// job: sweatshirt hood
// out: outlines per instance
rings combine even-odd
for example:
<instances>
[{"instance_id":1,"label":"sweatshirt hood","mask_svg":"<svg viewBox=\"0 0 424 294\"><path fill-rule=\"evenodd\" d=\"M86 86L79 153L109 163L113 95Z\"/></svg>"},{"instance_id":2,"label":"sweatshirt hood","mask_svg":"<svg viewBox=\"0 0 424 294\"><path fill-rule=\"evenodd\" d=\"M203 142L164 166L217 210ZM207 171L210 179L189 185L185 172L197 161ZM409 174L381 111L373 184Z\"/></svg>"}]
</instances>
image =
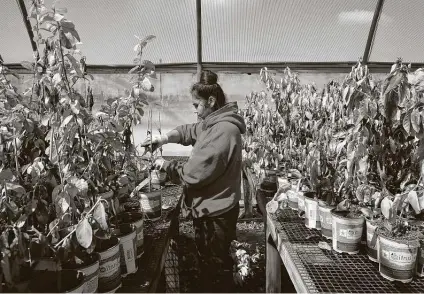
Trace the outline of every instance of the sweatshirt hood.
<instances>
[{"instance_id":1,"label":"sweatshirt hood","mask_svg":"<svg viewBox=\"0 0 424 294\"><path fill-rule=\"evenodd\" d=\"M241 134L244 134L246 131L246 125L243 117L238 114L238 107L237 102L230 102L225 105L219 109L210 114L204 121L203 128L206 129L220 122L229 122L235 125L239 128Z\"/></svg>"}]
</instances>

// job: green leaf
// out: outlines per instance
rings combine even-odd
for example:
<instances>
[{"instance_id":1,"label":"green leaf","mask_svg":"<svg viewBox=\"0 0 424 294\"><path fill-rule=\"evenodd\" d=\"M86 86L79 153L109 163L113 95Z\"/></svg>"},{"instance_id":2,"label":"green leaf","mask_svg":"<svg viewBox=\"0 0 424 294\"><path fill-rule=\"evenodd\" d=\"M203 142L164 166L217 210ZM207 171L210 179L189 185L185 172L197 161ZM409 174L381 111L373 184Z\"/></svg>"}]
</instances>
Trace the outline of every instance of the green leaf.
<instances>
[{"instance_id":1,"label":"green leaf","mask_svg":"<svg viewBox=\"0 0 424 294\"><path fill-rule=\"evenodd\" d=\"M369 100L368 106L369 112L369 116L373 119L375 119L377 115L377 103L373 100Z\"/></svg>"},{"instance_id":2,"label":"green leaf","mask_svg":"<svg viewBox=\"0 0 424 294\"><path fill-rule=\"evenodd\" d=\"M12 183L6 183L6 188L9 190L11 190L17 193L18 194L25 194L26 192L25 188L20 185Z\"/></svg>"},{"instance_id":3,"label":"green leaf","mask_svg":"<svg viewBox=\"0 0 424 294\"><path fill-rule=\"evenodd\" d=\"M72 65L74 70L76 71L77 75L81 77L83 74L81 70L80 66L76 59L71 55L70 54L66 54L65 57L67 57L69 61L70 61Z\"/></svg>"},{"instance_id":4,"label":"green leaf","mask_svg":"<svg viewBox=\"0 0 424 294\"><path fill-rule=\"evenodd\" d=\"M403 122L403 127L404 129L407 133L409 136L411 129L411 113L409 112L407 112L404 117Z\"/></svg>"},{"instance_id":5,"label":"green leaf","mask_svg":"<svg viewBox=\"0 0 424 294\"><path fill-rule=\"evenodd\" d=\"M421 128L421 116L419 111L416 108L412 111L411 116L411 123L413 128L416 133L419 133Z\"/></svg>"},{"instance_id":6,"label":"green leaf","mask_svg":"<svg viewBox=\"0 0 424 294\"><path fill-rule=\"evenodd\" d=\"M7 181L12 180L13 176L13 174L11 170L9 169L5 169L0 172L0 181L4 181L5 180Z\"/></svg>"},{"instance_id":7,"label":"green leaf","mask_svg":"<svg viewBox=\"0 0 424 294\"><path fill-rule=\"evenodd\" d=\"M33 63L26 61L22 61L21 63L22 67L31 71L34 71L34 63Z\"/></svg>"},{"instance_id":8,"label":"green leaf","mask_svg":"<svg viewBox=\"0 0 424 294\"><path fill-rule=\"evenodd\" d=\"M139 65L136 66L131 69L130 70L128 73L129 74L131 74L139 70Z\"/></svg>"},{"instance_id":9,"label":"green leaf","mask_svg":"<svg viewBox=\"0 0 424 294\"><path fill-rule=\"evenodd\" d=\"M77 240L80 245L85 248L89 248L92 242L92 229L87 219L85 217L78 225L76 229L76 234Z\"/></svg>"},{"instance_id":10,"label":"green leaf","mask_svg":"<svg viewBox=\"0 0 424 294\"><path fill-rule=\"evenodd\" d=\"M143 65L145 69L150 70L155 70L155 66L151 61L147 60L143 60L142 62L142 66Z\"/></svg>"}]
</instances>

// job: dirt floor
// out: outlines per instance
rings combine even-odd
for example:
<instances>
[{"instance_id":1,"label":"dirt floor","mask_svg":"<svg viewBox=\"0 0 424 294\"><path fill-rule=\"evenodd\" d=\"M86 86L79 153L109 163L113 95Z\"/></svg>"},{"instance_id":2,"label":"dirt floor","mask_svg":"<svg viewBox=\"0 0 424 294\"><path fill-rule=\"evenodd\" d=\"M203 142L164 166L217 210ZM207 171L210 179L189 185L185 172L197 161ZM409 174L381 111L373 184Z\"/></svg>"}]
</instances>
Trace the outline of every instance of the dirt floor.
<instances>
[{"instance_id":1,"label":"dirt floor","mask_svg":"<svg viewBox=\"0 0 424 294\"><path fill-rule=\"evenodd\" d=\"M242 243L241 248L246 250L247 254L252 255L256 253L257 249L261 253L259 259L250 266L251 270L251 274L243 281L242 285L237 286L236 292L241 293L265 293L265 239L264 226L262 221L251 221L247 222L239 221L237 228L237 241ZM180 222L180 232L178 245L179 249L180 293L189 293L196 292L195 285L198 275L198 268L197 259L195 254L194 233L191 222L181 219Z\"/></svg>"}]
</instances>

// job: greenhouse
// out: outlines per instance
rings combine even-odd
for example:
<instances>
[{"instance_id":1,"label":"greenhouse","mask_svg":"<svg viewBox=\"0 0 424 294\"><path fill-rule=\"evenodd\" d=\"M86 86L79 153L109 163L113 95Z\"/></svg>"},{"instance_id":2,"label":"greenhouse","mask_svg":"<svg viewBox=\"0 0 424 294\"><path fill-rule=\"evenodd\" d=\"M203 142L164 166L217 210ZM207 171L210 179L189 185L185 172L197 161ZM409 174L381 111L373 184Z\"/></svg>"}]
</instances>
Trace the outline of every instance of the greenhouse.
<instances>
[{"instance_id":1,"label":"greenhouse","mask_svg":"<svg viewBox=\"0 0 424 294\"><path fill-rule=\"evenodd\" d=\"M2 0L0 6L0 293L61 293L220 292L231 293L422 293L424 288L424 45L420 38L424 28L424 2L420 0L106 0Z\"/></svg>"}]
</instances>

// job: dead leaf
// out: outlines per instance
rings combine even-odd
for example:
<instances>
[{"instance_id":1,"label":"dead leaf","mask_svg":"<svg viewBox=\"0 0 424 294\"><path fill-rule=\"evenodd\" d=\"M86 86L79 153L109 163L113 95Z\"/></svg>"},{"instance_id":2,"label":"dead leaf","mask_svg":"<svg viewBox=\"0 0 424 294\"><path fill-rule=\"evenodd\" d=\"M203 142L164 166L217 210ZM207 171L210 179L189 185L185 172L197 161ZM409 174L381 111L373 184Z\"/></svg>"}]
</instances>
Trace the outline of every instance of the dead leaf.
<instances>
[{"instance_id":1,"label":"dead leaf","mask_svg":"<svg viewBox=\"0 0 424 294\"><path fill-rule=\"evenodd\" d=\"M94 210L93 215L93 217L103 230L107 230L108 228L108 226L106 220L106 214L104 204L101 202L100 201Z\"/></svg>"}]
</instances>

